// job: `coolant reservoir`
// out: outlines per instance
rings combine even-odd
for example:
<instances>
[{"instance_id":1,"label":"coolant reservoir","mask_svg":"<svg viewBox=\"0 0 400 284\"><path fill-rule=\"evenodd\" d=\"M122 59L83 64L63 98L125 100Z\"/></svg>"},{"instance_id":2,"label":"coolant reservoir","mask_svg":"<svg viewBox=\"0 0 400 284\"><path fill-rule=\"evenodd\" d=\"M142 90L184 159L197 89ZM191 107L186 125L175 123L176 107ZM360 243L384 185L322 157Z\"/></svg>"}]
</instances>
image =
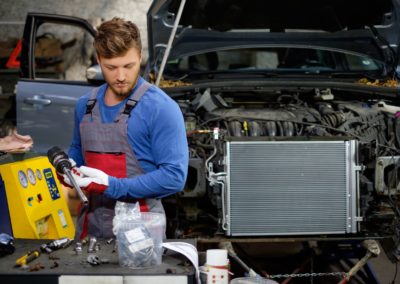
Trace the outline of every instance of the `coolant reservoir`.
<instances>
[{"instance_id":1,"label":"coolant reservoir","mask_svg":"<svg viewBox=\"0 0 400 284\"><path fill-rule=\"evenodd\" d=\"M191 113L189 113L185 115L185 125L186 131L194 131L196 128L196 119L195 114Z\"/></svg>"}]
</instances>

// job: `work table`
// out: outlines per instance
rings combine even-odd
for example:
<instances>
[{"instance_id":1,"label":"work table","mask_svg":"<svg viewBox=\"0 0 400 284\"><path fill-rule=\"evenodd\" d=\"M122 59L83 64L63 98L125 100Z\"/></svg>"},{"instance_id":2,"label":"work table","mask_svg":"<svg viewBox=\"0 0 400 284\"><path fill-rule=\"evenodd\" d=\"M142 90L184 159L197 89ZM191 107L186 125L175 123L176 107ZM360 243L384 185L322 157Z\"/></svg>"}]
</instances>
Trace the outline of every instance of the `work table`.
<instances>
[{"instance_id":1,"label":"work table","mask_svg":"<svg viewBox=\"0 0 400 284\"><path fill-rule=\"evenodd\" d=\"M153 267L132 269L127 267L121 267L118 262L118 253L114 249L115 240L112 244L107 244L105 240L99 240L100 246L100 250L92 253L87 253L88 245L83 246L82 253L78 254L74 251L75 246L73 242L68 248L56 250L49 254L43 253L36 259L27 264L31 269L40 268L36 271L30 271L30 269L25 269L14 267L16 260L25 254L29 251L40 250L40 245L48 242L51 240L37 240L15 239L15 246L16 248L14 253L0 258L0 278L2 283L17 283L27 281L32 284L35 277L41 284L46 283L70 283L72 279L75 284L79 284L74 279L85 278L82 276L100 276L104 278L108 276L119 276L122 282L119 281L111 283L138 283L134 278L141 279L139 283L144 283L146 278L163 277L168 277L168 283L193 283L194 279L194 268L185 257L174 252L168 250L163 256L161 265ZM101 263L98 265L91 265L87 261L89 255L97 255L100 260L107 263ZM175 279L180 279L185 280L176 282ZM86 277L85 283L90 283ZM130 279L133 281L125 281Z\"/></svg>"}]
</instances>

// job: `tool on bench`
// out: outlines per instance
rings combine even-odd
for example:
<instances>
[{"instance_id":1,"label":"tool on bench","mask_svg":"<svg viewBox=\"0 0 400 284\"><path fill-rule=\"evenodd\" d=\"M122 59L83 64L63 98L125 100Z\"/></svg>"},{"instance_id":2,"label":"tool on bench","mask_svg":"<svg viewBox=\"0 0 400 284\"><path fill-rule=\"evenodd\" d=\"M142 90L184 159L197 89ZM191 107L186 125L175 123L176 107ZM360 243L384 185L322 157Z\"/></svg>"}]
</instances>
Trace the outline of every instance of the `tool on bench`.
<instances>
[{"instance_id":1,"label":"tool on bench","mask_svg":"<svg viewBox=\"0 0 400 284\"><path fill-rule=\"evenodd\" d=\"M31 262L32 261L40 256L40 252L36 250L34 251L28 251L28 253L17 259L16 262L15 266L18 267L23 267L27 265L27 263Z\"/></svg>"},{"instance_id":2,"label":"tool on bench","mask_svg":"<svg viewBox=\"0 0 400 284\"><path fill-rule=\"evenodd\" d=\"M48 254L55 250L57 250L61 248L65 248L67 247L73 242L72 239L66 238L60 238L62 239L55 240L45 244L42 244L40 247L41 251L44 252L48 253Z\"/></svg>"}]
</instances>

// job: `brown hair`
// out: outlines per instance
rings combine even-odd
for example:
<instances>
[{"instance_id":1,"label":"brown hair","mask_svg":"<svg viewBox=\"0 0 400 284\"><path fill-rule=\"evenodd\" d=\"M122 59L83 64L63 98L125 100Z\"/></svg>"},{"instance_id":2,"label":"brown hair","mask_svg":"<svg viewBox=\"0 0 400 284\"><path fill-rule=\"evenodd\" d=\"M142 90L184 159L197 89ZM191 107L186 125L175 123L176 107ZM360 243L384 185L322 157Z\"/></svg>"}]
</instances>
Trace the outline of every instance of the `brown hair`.
<instances>
[{"instance_id":1,"label":"brown hair","mask_svg":"<svg viewBox=\"0 0 400 284\"><path fill-rule=\"evenodd\" d=\"M94 47L98 56L106 58L111 58L123 55L131 48L134 47L141 53L142 46L141 43L140 32L137 26L133 23L117 17L114 17L113 19L102 23L97 29L97 33L95 37L94 43Z\"/></svg>"}]
</instances>

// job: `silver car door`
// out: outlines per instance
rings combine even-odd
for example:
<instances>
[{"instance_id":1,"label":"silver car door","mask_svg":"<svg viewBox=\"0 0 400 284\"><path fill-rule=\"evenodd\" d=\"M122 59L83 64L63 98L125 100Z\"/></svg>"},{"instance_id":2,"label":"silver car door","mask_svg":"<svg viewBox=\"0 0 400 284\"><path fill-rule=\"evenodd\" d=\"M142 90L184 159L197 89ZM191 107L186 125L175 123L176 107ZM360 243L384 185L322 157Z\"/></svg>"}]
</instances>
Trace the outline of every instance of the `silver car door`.
<instances>
[{"instance_id":1,"label":"silver car door","mask_svg":"<svg viewBox=\"0 0 400 284\"><path fill-rule=\"evenodd\" d=\"M71 141L74 121L74 109L77 99L87 93L96 86L93 82L89 82L86 78L86 69L96 63L92 45L95 29L86 21L78 18L46 14L30 13L27 17L24 32L21 56L21 76L16 87L16 97L17 131L23 135L31 135L34 142L34 151L45 153L53 146L58 146L66 150Z\"/></svg>"}]
</instances>

